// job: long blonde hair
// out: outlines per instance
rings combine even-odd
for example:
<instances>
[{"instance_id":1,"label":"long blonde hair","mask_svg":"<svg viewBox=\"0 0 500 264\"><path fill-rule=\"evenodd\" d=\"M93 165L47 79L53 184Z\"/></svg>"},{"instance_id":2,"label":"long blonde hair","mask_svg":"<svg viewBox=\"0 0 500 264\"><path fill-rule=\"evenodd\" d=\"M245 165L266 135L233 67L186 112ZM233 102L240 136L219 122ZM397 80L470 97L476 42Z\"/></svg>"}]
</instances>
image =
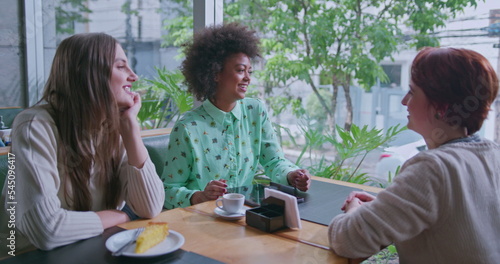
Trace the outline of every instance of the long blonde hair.
<instances>
[{"instance_id":1,"label":"long blonde hair","mask_svg":"<svg viewBox=\"0 0 500 264\"><path fill-rule=\"evenodd\" d=\"M41 101L46 101L51 107L50 111L58 130L61 142L58 150L63 160L61 164L65 169L72 188L72 196L65 192L65 197L70 205L77 211L87 211L91 209L92 199L89 189L90 173L94 164L99 182L104 186L105 194L105 205L107 209L116 208L121 190L121 184L118 177L118 155L120 134L119 133L119 110L115 101L109 84L114 61L117 42L114 38L103 33L87 33L74 35L62 41L57 49L43 96Z\"/></svg>"}]
</instances>

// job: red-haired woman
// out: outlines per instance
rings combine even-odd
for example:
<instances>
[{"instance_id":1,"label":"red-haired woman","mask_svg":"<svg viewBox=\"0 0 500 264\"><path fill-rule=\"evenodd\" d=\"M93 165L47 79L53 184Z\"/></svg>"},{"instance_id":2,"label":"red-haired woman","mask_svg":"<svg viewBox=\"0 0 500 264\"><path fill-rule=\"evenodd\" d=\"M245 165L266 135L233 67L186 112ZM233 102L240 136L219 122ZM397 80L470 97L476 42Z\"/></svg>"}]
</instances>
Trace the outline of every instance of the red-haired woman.
<instances>
[{"instance_id":1,"label":"red-haired woman","mask_svg":"<svg viewBox=\"0 0 500 264\"><path fill-rule=\"evenodd\" d=\"M343 209L346 213L335 217L329 227L330 247L340 255L352 258L367 257L379 251L384 246L394 243L397 248L401 263L497 263L500 257L500 146L477 135L498 92L499 82L495 72L484 56L470 50L449 48L426 48L418 53L412 65L410 90L401 102L408 108L408 127L421 135L425 140L429 150L420 153L405 163L392 185L375 197L364 192L353 192L346 200Z\"/></svg>"}]
</instances>

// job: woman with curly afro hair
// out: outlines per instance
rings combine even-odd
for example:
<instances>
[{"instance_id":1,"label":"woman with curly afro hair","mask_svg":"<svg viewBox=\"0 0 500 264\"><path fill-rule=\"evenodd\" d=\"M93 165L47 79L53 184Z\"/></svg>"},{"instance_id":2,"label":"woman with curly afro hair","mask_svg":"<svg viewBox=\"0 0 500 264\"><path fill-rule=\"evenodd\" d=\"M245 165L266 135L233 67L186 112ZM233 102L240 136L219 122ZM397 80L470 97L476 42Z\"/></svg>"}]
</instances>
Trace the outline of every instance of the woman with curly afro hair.
<instances>
[{"instance_id":1,"label":"woman with curly afro hair","mask_svg":"<svg viewBox=\"0 0 500 264\"><path fill-rule=\"evenodd\" d=\"M301 169L285 158L278 141L264 105L261 101L245 97L251 78L252 69L251 60L259 56L259 39L254 31L235 23L213 26L196 33L192 41L185 46L186 58L180 66L189 90L198 100L203 102L201 106L185 114L175 125L172 131L162 179L165 187L165 207L169 209L177 207L184 207L218 198L232 188L251 185L260 164L265 169L265 174L278 183L293 185L304 192L309 189L311 178L307 170Z\"/></svg>"}]
</instances>

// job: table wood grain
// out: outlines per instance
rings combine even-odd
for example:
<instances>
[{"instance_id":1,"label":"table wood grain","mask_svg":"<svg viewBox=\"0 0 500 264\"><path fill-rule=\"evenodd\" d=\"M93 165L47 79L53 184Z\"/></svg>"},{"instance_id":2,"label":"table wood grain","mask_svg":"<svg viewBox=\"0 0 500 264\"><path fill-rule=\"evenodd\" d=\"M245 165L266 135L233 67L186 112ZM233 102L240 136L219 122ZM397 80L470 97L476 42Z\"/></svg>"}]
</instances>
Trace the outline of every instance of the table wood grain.
<instances>
[{"instance_id":1,"label":"table wood grain","mask_svg":"<svg viewBox=\"0 0 500 264\"><path fill-rule=\"evenodd\" d=\"M332 263L347 264L348 260L338 256L327 248L315 246L275 234L263 232L252 227L247 227L243 219L236 221L228 221L217 218L213 211L215 207L214 201L204 203L186 208L178 208L162 212L159 216L149 220L143 220L126 223L118 226L127 229L131 229L144 226L150 221L163 221L169 223L169 228L182 234L185 239L185 243L181 248L187 251L191 251L226 263ZM306 228L313 233L307 236L319 235L319 231L313 225L305 227L299 232L306 232Z\"/></svg>"},{"instance_id":2,"label":"table wood grain","mask_svg":"<svg viewBox=\"0 0 500 264\"><path fill-rule=\"evenodd\" d=\"M351 263L348 259L338 256L329 249L327 231L329 227L311 222L302 220L302 229L285 229L272 233L267 233L246 225L245 218L234 221L230 221L219 218L214 212L216 202L210 201L188 207L163 211L160 215L152 219L129 222L118 226L127 229L132 229L144 226L150 221L161 221L168 222L170 228L182 234L185 238L185 243L181 248L187 251L191 251L226 263L340 263L344 264ZM317 177L312 179L350 187L376 193L383 189Z\"/></svg>"}]
</instances>

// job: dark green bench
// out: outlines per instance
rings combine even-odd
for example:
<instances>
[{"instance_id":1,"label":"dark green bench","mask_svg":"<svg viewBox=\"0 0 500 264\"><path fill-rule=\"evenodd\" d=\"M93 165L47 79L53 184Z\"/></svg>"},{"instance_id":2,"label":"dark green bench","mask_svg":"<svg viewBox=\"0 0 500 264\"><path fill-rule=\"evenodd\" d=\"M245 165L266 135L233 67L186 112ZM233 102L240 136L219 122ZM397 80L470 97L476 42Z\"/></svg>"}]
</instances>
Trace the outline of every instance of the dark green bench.
<instances>
[{"instance_id":1,"label":"dark green bench","mask_svg":"<svg viewBox=\"0 0 500 264\"><path fill-rule=\"evenodd\" d=\"M169 140L169 134L163 134L161 135L151 136L147 137L143 137L143 141L145 145L151 159L156 168L158 175L161 176L165 165L165 159L167 151Z\"/></svg>"},{"instance_id":2,"label":"dark green bench","mask_svg":"<svg viewBox=\"0 0 500 264\"><path fill-rule=\"evenodd\" d=\"M4 124L6 127L11 128L13 121L16 115L25 109L18 107L7 107L5 108L0 108L0 116L2 116Z\"/></svg>"},{"instance_id":3,"label":"dark green bench","mask_svg":"<svg viewBox=\"0 0 500 264\"><path fill-rule=\"evenodd\" d=\"M4 184L7 177L8 169L8 154L4 154L6 155L0 155L0 194L3 189Z\"/></svg>"}]
</instances>

